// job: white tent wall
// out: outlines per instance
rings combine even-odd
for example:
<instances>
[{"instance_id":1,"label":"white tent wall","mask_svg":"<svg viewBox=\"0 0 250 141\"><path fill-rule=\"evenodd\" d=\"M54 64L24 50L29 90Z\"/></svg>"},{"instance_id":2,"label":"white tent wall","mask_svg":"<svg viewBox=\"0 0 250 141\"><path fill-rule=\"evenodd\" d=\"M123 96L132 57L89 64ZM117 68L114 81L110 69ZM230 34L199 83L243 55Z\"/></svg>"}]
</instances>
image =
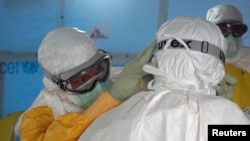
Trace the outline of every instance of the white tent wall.
<instances>
[{"instance_id":1,"label":"white tent wall","mask_svg":"<svg viewBox=\"0 0 250 141\"><path fill-rule=\"evenodd\" d=\"M247 24L249 25L250 4L249 0L170 0L81 0L0 0L0 91L0 117L4 116L13 112L27 109L39 93L43 86L42 81L43 73L36 59L36 52L42 40L48 31L58 27L65 26L77 27L92 35L97 28L102 33L92 37L99 47L113 54L113 66L123 66L137 54L145 48L151 41L155 39L155 34L160 24L169 19L179 16L197 16L205 19L206 13L209 8L217 4L226 3L232 4L238 7L242 12ZM244 37L244 44L250 45L249 31Z\"/></svg>"}]
</instances>

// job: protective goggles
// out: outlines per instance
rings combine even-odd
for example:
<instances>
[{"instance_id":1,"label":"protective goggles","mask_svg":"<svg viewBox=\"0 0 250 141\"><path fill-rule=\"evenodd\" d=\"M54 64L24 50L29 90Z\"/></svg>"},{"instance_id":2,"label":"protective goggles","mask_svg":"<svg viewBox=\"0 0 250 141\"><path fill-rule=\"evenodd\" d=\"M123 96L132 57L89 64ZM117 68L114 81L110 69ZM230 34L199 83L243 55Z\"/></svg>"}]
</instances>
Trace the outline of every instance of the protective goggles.
<instances>
[{"instance_id":1,"label":"protective goggles","mask_svg":"<svg viewBox=\"0 0 250 141\"><path fill-rule=\"evenodd\" d=\"M220 60L223 65L225 64L225 55L222 50L218 47L214 45L209 43L206 41L201 41L189 40L183 39L184 42L190 50L197 51L203 53L209 54L215 57L219 60ZM170 43L168 47L168 49L186 49L182 44L175 39L173 39ZM163 40L157 44L157 49L159 50L163 49L163 48L166 44L168 40Z\"/></svg>"},{"instance_id":2,"label":"protective goggles","mask_svg":"<svg viewBox=\"0 0 250 141\"><path fill-rule=\"evenodd\" d=\"M230 33L235 37L239 37L243 35L248 29L248 27L244 24L237 22L221 22L223 23L219 23L217 24L221 30L224 36L227 37Z\"/></svg>"},{"instance_id":3,"label":"protective goggles","mask_svg":"<svg viewBox=\"0 0 250 141\"><path fill-rule=\"evenodd\" d=\"M88 92L94 89L97 83L97 82L101 82L105 81L109 77L111 64L111 55L103 50L99 50L93 58L81 65L68 71L60 73L58 76L54 76L46 72L46 76L56 84L62 89L65 91L75 92L80 94Z\"/></svg>"}]
</instances>

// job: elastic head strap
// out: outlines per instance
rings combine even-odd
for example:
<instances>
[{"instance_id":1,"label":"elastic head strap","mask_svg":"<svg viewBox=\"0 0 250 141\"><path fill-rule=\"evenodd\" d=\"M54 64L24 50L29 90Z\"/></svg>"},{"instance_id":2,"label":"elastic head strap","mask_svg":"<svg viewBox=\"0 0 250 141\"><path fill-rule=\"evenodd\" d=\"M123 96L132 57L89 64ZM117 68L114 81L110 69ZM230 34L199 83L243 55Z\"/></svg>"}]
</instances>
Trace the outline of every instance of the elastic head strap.
<instances>
[{"instance_id":1,"label":"elastic head strap","mask_svg":"<svg viewBox=\"0 0 250 141\"><path fill-rule=\"evenodd\" d=\"M67 80L75 74L83 70L84 69L88 68L94 65L95 65L96 62L100 61L100 59L102 60L108 58L106 59L110 59L109 63L110 62L111 64L111 55L109 53L99 49L92 59L89 60L83 64L78 66L78 67L72 69L68 71L63 72L59 74L59 78L63 80Z\"/></svg>"},{"instance_id":2,"label":"elastic head strap","mask_svg":"<svg viewBox=\"0 0 250 141\"><path fill-rule=\"evenodd\" d=\"M214 45L209 43L206 41L202 41L188 40L184 39L183 41L185 42L189 49L195 51L200 51L198 52L209 54L215 57L222 62L223 66L225 63L225 55L223 51L218 47ZM169 43L168 49L185 49L185 47L180 43L177 40L173 39L170 44ZM163 40L157 44L157 47L159 50L163 48L167 42L167 40Z\"/></svg>"}]
</instances>

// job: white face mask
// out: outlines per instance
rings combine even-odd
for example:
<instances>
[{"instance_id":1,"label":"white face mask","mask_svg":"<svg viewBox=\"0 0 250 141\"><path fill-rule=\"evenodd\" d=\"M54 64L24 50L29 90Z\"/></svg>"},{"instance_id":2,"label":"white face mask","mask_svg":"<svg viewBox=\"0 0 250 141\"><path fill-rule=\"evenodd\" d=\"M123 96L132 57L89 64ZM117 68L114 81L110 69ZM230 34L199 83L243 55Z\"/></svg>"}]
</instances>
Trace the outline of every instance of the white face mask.
<instances>
[{"instance_id":1,"label":"white face mask","mask_svg":"<svg viewBox=\"0 0 250 141\"><path fill-rule=\"evenodd\" d=\"M112 86L113 82L109 79L108 79L104 82L98 83L95 88L91 91L83 94L74 95L76 101L78 106L82 109L86 109L88 107L94 102L103 91L106 90Z\"/></svg>"},{"instance_id":2,"label":"white face mask","mask_svg":"<svg viewBox=\"0 0 250 141\"><path fill-rule=\"evenodd\" d=\"M233 37L231 34L226 37L225 38L227 39L228 45L228 49L226 54L226 58L230 58L228 59L235 57L239 51L241 46L242 38L240 37Z\"/></svg>"}]
</instances>

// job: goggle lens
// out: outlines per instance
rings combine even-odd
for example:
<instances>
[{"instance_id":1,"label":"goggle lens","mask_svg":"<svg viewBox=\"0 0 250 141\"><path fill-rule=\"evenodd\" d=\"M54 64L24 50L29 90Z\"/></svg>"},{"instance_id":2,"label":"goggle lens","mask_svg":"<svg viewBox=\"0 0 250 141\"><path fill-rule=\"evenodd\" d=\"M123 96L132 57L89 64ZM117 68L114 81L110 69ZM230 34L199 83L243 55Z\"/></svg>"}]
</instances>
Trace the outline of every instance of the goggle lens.
<instances>
[{"instance_id":1,"label":"goggle lens","mask_svg":"<svg viewBox=\"0 0 250 141\"><path fill-rule=\"evenodd\" d=\"M245 24L237 23L230 23L224 22L226 23L221 23L217 24L221 30L223 34L225 37L229 35L230 33L235 37L239 37L243 35L247 30L248 28Z\"/></svg>"},{"instance_id":2,"label":"goggle lens","mask_svg":"<svg viewBox=\"0 0 250 141\"><path fill-rule=\"evenodd\" d=\"M98 81L102 82L106 80L108 78L109 74L109 69L110 65L108 61L106 60L104 60L99 63L95 65L88 69L84 70L81 72L77 74L73 77L67 81L66 88L68 91L77 92L82 92L80 93L91 91L95 86Z\"/></svg>"},{"instance_id":3,"label":"goggle lens","mask_svg":"<svg viewBox=\"0 0 250 141\"><path fill-rule=\"evenodd\" d=\"M72 89L76 89L78 88L92 78L97 75L104 72L104 67L102 62L101 64L96 67L94 67L88 70L83 72L74 78L69 81L69 83Z\"/></svg>"}]
</instances>

